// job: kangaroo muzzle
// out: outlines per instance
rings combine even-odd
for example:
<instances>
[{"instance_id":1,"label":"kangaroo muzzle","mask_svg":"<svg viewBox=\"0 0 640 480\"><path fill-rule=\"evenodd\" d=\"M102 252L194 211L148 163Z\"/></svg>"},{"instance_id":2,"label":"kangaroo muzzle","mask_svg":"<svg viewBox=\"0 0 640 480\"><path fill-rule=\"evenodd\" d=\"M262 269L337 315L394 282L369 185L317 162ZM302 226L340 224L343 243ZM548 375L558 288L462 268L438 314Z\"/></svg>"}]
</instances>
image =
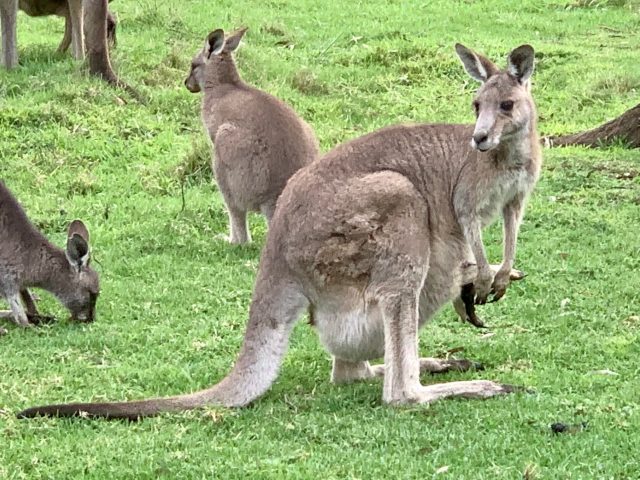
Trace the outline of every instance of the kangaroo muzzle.
<instances>
[{"instance_id":1,"label":"kangaroo muzzle","mask_svg":"<svg viewBox=\"0 0 640 480\"><path fill-rule=\"evenodd\" d=\"M472 134L471 146L479 151L484 152L496 147L499 142L494 138L493 132L495 124L495 116L488 112L481 112L477 120L473 135Z\"/></svg>"}]
</instances>

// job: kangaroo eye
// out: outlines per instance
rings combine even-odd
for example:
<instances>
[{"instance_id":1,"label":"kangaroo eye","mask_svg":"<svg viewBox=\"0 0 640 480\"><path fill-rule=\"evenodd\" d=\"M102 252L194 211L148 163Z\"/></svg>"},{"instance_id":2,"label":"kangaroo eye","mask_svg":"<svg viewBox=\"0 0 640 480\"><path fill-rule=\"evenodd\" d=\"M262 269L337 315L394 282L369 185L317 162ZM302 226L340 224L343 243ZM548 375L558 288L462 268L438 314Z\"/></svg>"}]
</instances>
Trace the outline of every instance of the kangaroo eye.
<instances>
[{"instance_id":1,"label":"kangaroo eye","mask_svg":"<svg viewBox=\"0 0 640 480\"><path fill-rule=\"evenodd\" d=\"M512 110L513 109L514 103L513 101L504 101L500 103L500 109L506 112L508 112Z\"/></svg>"},{"instance_id":2,"label":"kangaroo eye","mask_svg":"<svg viewBox=\"0 0 640 480\"><path fill-rule=\"evenodd\" d=\"M479 102L475 101L474 101L472 105L474 110L476 114L476 116L479 112L479 106L480 108Z\"/></svg>"}]
</instances>

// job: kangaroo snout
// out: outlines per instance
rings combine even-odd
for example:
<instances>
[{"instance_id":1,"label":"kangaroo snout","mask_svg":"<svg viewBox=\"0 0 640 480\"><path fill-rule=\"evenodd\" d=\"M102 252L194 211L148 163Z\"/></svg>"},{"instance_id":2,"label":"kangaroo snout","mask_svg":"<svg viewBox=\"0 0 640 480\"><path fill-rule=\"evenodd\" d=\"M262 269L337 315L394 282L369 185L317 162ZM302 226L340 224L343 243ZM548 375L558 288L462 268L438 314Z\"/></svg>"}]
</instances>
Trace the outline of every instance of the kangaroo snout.
<instances>
[{"instance_id":1,"label":"kangaroo snout","mask_svg":"<svg viewBox=\"0 0 640 480\"><path fill-rule=\"evenodd\" d=\"M185 79L184 84L187 89L188 90L192 93L199 93L201 90L199 86L196 82L192 81L191 76L190 76Z\"/></svg>"},{"instance_id":2,"label":"kangaroo snout","mask_svg":"<svg viewBox=\"0 0 640 480\"><path fill-rule=\"evenodd\" d=\"M83 323L93 323L95 319L92 314L83 313L79 313L81 314L73 315L71 317L73 321Z\"/></svg>"},{"instance_id":3,"label":"kangaroo snout","mask_svg":"<svg viewBox=\"0 0 640 480\"><path fill-rule=\"evenodd\" d=\"M482 144L486 143L488 139L488 132L485 130L481 130L474 132L473 137L474 147L482 151L483 149L481 148Z\"/></svg>"},{"instance_id":4,"label":"kangaroo snout","mask_svg":"<svg viewBox=\"0 0 640 480\"><path fill-rule=\"evenodd\" d=\"M95 321L96 305L98 297L98 293L90 292L86 303L77 309L71 309L71 317L73 321L84 323L91 323Z\"/></svg>"},{"instance_id":5,"label":"kangaroo snout","mask_svg":"<svg viewBox=\"0 0 640 480\"><path fill-rule=\"evenodd\" d=\"M498 145L499 141L495 138L496 136L495 131L493 134L491 130L482 128L475 130L472 136L471 147L481 152L485 152L490 150L494 148Z\"/></svg>"},{"instance_id":6,"label":"kangaroo snout","mask_svg":"<svg viewBox=\"0 0 640 480\"><path fill-rule=\"evenodd\" d=\"M71 312L71 320L75 322L84 323L93 323L95 320L95 304L88 308L80 311Z\"/></svg>"}]
</instances>

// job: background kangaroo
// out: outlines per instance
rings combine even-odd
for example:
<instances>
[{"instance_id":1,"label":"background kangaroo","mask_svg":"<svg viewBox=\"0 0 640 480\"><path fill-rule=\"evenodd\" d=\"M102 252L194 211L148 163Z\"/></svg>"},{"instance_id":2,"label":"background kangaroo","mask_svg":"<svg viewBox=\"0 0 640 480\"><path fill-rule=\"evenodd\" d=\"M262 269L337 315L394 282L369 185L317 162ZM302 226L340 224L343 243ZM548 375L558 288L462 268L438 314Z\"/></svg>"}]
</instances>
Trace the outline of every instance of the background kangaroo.
<instances>
[{"instance_id":1,"label":"background kangaroo","mask_svg":"<svg viewBox=\"0 0 640 480\"><path fill-rule=\"evenodd\" d=\"M228 211L230 226L230 242L236 244L246 243L251 240L247 224L247 211L261 211L270 222L275 209L276 201L289 179L297 170L313 161L318 156L318 143L312 130L288 105L278 99L243 82L240 78L232 56L247 29L241 29L225 38L223 30L219 29L210 33L203 48L193 59L189 76L185 81L185 86L193 93L204 91L201 114L203 123L211 141L214 151L213 170Z\"/></svg>"},{"instance_id":2,"label":"background kangaroo","mask_svg":"<svg viewBox=\"0 0 640 480\"><path fill-rule=\"evenodd\" d=\"M66 251L59 248L49 242L32 224L19 204L4 184L0 180L0 294L8 300L11 312L0 312L0 316L12 318L19 326L30 327L29 317L38 315L36 306L27 287L38 287L53 293L71 313L73 319L89 323L95 319L95 306L99 291L99 276L90 266L89 234L84 224L79 220L75 220L69 225Z\"/></svg>"},{"instance_id":3,"label":"background kangaroo","mask_svg":"<svg viewBox=\"0 0 640 480\"><path fill-rule=\"evenodd\" d=\"M63 38L57 50L59 52L65 52L71 44L73 34L71 12L69 6L69 0L19 0L18 7L28 15L33 17L55 15L65 18L65 29ZM117 44L116 34L117 22L114 16L111 12L107 12L107 37L112 45Z\"/></svg>"},{"instance_id":4,"label":"background kangaroo","mask_svg":"<svg viewBox=\"0 0 640 480\"><path fill-rule=\"evenodd\" d=\"M535 108L528 82L533 71L534 53L530 45L519 46L508 55L508 68L501 72L491 61L458 44L455 48L469 74L483 83L475 97L476 125L395 125L345 143L297 173L289 181L278 202L261 259L243 345L232 371L219 383L202 391L179 396L122 403L89 403L35 407L17 414L23 418L41 414L101 416L112 418L130 418L215 404L238 408L261 396L275 379L287 347L289 335L300 313L307 307L313 308L315 323L321 341L333 357L332 381L343 382L383 375L383 402L390 404L425 403L452 396L484 398L513 391L513 387L485 380L420 385L419 372L469 367L463 362L418 357L418 331L442 305L458 296L461 285L474 281L479 303L484 302L492 286L498 298L505 293L515 254L515 243L526 200L538 178L541 165ZM494 279L484 252L480 230L502 211L505 226L503 262ZM384 356L384 365L371 366L368 361Z\"/></svg>"},{"instance_id":5,"label":"background kangaroo","mask_svg":"<svg viewBox=\"0 0 640 480\"><path fill-rule=\"evenodd\" d=\"M12 68L18 65L17 38L17 12L19 8L30 16L58 15L65 18L65 32L62 40L58 48L59 52L67 51L69 44L73 43L73 54L76 59L85 59L85 44L84 33L85 25L84 18L88 5L86 1L80 0L0 0L0 22L2 30L2 62L6 68ZM116 41L116 21L113 15L107 11L107 36L113 45ZM93 29L92 23L96 21L93 17L88 17L86 28Z\"/></svg>"}]
</instances>

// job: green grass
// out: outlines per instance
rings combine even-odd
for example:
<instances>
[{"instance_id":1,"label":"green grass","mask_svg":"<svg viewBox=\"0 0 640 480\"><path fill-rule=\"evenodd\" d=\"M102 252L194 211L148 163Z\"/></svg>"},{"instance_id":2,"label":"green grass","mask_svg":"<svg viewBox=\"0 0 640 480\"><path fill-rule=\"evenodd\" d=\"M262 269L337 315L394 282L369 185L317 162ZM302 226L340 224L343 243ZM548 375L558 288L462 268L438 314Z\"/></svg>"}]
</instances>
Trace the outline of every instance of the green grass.
<instances>
[{"instance_id":1,"label":"green grass","mask_svg":"<svg viewBox=\"0 0 640 480\"><path fill-rule=\"evenodd\" d=\"M220 409L168 415L138 423L56 420L17 421L13 416L21 407L48 402L136 398L197 390L220 379L229 370L241 342L260 251L266 234L263 218L252 216L253 245L233 248L220 237L227 233L226 213L209 171L209 153L200 124L199 99L182 86L191 57L211 28L251 27L237 57L244 79L290 102L314 127L324 149L384 125L405 121L471 122L470 98L475 87L453 54L456 40L503 61L510 48L529 41L536 48L538 61L534 85L544 135L588 129L639 103L640 14L638 1L395 1L357 2L282 0L235 2L120 0L112 5L121 22L114 62L121 76L149 97L146 106L86 75L81 65L54 52L63 30L62 20L19 18L20 69L0 74L0 174L48 236L61 245L65 223L76 216L88 221L103 286L95 325L72 325L59 305L43 293L42 310L64 320L28 333L7 325L10 334L0 339L0 478L432 478L528 478L617 479L640 478L640 336L640 176L640 153L621 148L545 150L545 167L522 228L517 265L530 275L512 288L505 300L480 310L495 335L487 338L470 326L457 323L449 306L421 334L421 352L429 356L464 346L460 354L486 364L485 372L447 375L423 381L487 378L528 386L537 392L484 401L444 401L428 406L397 410L382 405L379 381L335 388L328 381L331 362L307 324L297 326L279 379L265 398L240 411ZM550 423L589 421L585 432L552 436ZM485 240L494 261L500 258L500 225L488 229ZM605 368L618 375L590 374Z\"/></svg>"}]
</instances>

